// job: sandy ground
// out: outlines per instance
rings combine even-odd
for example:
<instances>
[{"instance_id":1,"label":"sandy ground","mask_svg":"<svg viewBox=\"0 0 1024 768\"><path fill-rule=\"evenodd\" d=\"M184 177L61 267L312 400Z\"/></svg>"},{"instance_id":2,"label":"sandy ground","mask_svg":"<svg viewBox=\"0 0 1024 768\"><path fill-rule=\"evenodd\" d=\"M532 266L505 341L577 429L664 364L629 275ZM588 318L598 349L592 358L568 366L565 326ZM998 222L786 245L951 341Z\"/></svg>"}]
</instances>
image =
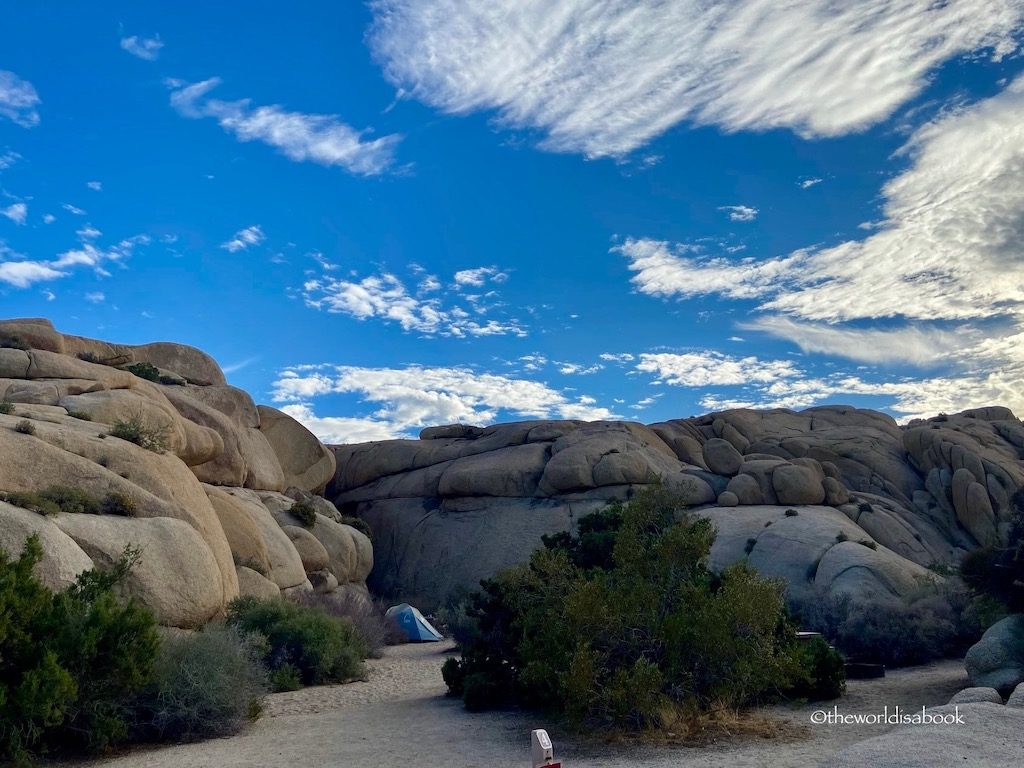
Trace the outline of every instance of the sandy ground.
<instances>
[{"instance_id":1,"label":"sandy ground","mask_svg":"<svg viewBox=\"0 0 1024 768\"><path fill-rule=\"evenodd\" d=\"M135 751L115 758L87 763L90 768L324 768L328 766L373 766L377 768L407 768L411 765L463 768L519 768L529 765L529 731L549 725L521 713L466 714L460 703L445 698L439 667L451 652L451 645L423 644L388 648L383 659L369 661L368 681L269 696L264 717L241 735L202 743ZM725 740L703 747L628 747L567 739L552 730L557 756L567 768L624 768L629 765L650 768L699 768L728 765L734 768L808 768L848 744L886 732L892 727L869 725L811 725L810 715L822 705L772 707L764 712L794 725L785 738L748 737ZM840 713L875 713L885 705L916 709L946 703L952 694L969 684L961 662L951 661L891 672L882 680L848 682L848 695L826 707L838 706Z\"/></svg>"}]
</instances>

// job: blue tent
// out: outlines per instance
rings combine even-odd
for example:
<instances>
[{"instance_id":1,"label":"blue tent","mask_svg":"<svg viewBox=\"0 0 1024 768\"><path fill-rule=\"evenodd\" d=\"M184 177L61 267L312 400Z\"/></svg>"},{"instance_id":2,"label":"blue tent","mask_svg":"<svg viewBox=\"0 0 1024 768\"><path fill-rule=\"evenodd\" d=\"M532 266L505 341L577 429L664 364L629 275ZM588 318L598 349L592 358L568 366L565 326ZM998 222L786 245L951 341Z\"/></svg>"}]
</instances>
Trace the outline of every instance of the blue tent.
<instances>
[{"instance_id":1,"label":"blue tent","mask_svg":"<svg viewBox=\"0 0 1024 768\"><path fill-rule=\"evenodd\" d=\"M386 611L386 617L393 619L396 623L407 635L411 642L434 642L443 640L443 636L436 630L416 608L406 603L393 606Z\"/></svg>"}]
</instances>

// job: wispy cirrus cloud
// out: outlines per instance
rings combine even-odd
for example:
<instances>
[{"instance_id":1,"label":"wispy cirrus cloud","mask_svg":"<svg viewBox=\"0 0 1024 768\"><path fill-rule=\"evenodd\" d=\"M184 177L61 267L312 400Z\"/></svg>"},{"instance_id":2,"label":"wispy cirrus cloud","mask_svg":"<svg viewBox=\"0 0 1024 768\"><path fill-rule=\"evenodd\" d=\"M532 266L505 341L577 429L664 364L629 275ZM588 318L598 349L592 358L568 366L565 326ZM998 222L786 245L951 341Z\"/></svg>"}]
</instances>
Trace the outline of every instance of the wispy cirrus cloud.
<instances>
[{"instance_id":1,"label":"wispy cirrus cloud","mask_svg":"<svg viewBox=\"0 0 1024 768\"><path fill-rule=\"evenodd\" d=\"M127 52L136 57L148 61L154 61L158 59L164 44L157 35L150 38L133 35L120 38L120 47Z\"/></svg>"},{"instance_id":2,"label":"wispy cirrus cloud","mask_svg":"<svg viewBox=\"0 0 1024 768\"><path fill-rule=\"evenodd\" d=\"M1024 241L1024 174L1024 79L1020 77L991 99L948 113L916 130L900 153L911 165L883 186L884 216L867 237L824 248L810 248L775 258L737 260L724 257L707 257L694 247L641 238L628 240L615 248L629 259L634 285L645 294L683 297L714 293L728 298L757 300L761 309L813 321L837 322L868 319L899 318L924 321L985 319L1024 309L1024 267L1019 258L1019 243Z\"/></svg>"},{"instance_id":3,"label":"wispy cirrus cloud","mask_svg":"<svg viewBox=\"0 0 1024 768\"><path fill-rule=\"evenodd\" d=\"M266 240L266 236L260 225L252 225L236 232L234 236L226 242L222 243L220 247L226 250L230 253L235 253L261 244Z\"/></svg>"},{"instance_id":4,"label":"wispy cirrus cloud","mask_svg":"<svg viewBox=\"0 0 1024 768\"><path fill-rule=\"evenodd\" d=\"M0 215L19 225L24 225L27 219L28 205L22 202L18 202L10 205L5 208L0 208Z\"/></svg>"},{"instance_id":5,"label":"wispy cirrus cloud","mask_svg":"<svg viewBox=\"0 0 1024 768\"><path fill-rule=\"evenodd\" d=\"M730 220L736 222L750 222L755 220L759 213L758 209L750 206L742 205L731 205L727 206L720 206L717 210L727 212Z\"/></svg>"},{"instance_id":6,"label":"wispy cirrus cloud","mask_svg":"<svg viewBox=\"0 0 1024 768\"><path fill-rule=\"evenodd\" d=\"M0 246L0 255L4 260L0 262L0 282L16 288L27 288L37 283L47 282L66 277L79 268L91 268L98 276L109 276L108 265L121 262L132 256L136 247L150 243L148 235L137 235L120 241L108 247L101 247L89 242L63 252L49 260L33 260Z\"/></svg>"},{"instance_id":7,"label":"wispy cirrus cloud","mask_svg":"<svg viewBox=\"0 0 1024 768\"><path fill-rule=\"evenodd\" d=\"M343 122L337 115L313 114L289 111L279 106L253 106L250 99L227 101L209 98L209 93L222 82L219 77L196 83L187 83L177 80L167 81L172 90L170 101L172 107L182 116L190 119L213 118L224 130L243 142L258 141L273 147L293 161L341 167L354 174L368 176L382 174L393 166L395 149L401 137L396 134L373 138Z\"/></svg>"},{"instance_id":8,"label":"wispy cirrus cloud","mask_svg":"<svg viewBox=\"0 0 1024 768\"><path fill-rule=\"evenodd\" d=\"M863 0L859 2L743 0L709 3L698 0L608 0L599 4L585 0L371 0L374 19L368 40L388 79L406 95L454 115L495 110L502 126L540 130L542 148L597 157L625 155L680 123L719 126L729 131L789 128L806 137L839 136L875 125L922 91L935 67L958 56L985 50L997 58L1017 50L1014 35L1024 17L1022 0L961 0L939 3L928 0Z\"/></svg>"},{"instance_id":9,"label":"wispy cirrus cloud","mask_svg":"<svg viewBox=\"0 0 1024 768\"><path fill-rule=\"evenodd\" d=\"M370 368L347 366L316 365L295 367L283 370L274 385L274 401L283 405L283 410L302 422L325 442L340 443L414 436L415 432L426 426L455 423L486 424L509 418L607 419L615 416L612 412L598 405L593 397L567 394L539 382L456 367L409 366L402 368ZM318 416L314 399L339 394L356 395L362 403L375 409L363 417Z\"/></svg>"},{"instance_id":10,"label":"wispy cirrus cloud","mask_svg":"<svg viewBox=\"0 0 1024 768\"><path fill-rule=\"evenodd\" d=\"M5 118L20 126L27 128L35 127L40 120L37 108L41 101L35 89L31 83L18 77L15 73L0 69L0 117Z\"/></svg>"},{"instance_id":11,"label":"wispy cirrus cloud","mask_svg":"<svg viewBox=\"0 0 1024 768\"><path fill-rule=\"evenodd\" d=\"M445 290L434 275L420 280L418 292L413 293L399 276L387 272L362 278L337 278L326 272L320 277L308 280L303 287L303 296L307 306L331 313L348 315L359 320L377 319L400 326L403 331L429 336L474 337L508 335L526 337L527 331L516 318L486 318L495 308L482 301L480 295L463 295L459 290L464 286L483 287L488 282L504 282L508 274L491 267L457 273L453 290ZM433 278L429 285L423 286L428 278ZM461 283L457 275L463 275Z\"/></svg>"}]
</instances>

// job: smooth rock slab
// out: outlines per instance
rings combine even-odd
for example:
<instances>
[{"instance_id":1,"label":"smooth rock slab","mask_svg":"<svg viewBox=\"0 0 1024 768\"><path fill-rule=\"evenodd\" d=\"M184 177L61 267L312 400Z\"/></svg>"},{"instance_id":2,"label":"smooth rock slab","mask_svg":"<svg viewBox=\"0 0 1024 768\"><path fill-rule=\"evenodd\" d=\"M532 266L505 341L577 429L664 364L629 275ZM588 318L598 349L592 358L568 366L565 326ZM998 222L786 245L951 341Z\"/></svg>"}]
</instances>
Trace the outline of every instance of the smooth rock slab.
<instances>
[{"instance_id":1,"label":"smooth rock slab","mask_svg":"<svg viewBox=\"0 0 1024 768\"><path fill-rule=\"evenodd\" d=\"M897 727L889 733L859 742L840 751L820 763L820 768L969 768L1006 768L1024 763L1024 711L991 703L939 706L926 711L935 715L954 716L958 707L963 724L906 725Z\"/></svg>"},{"instance_id":2,"label":"smooth rock slab","mask_svg":"<svg viewBox=\"0 0 1024 768\"><path fill-rule=\"evenodd\" d=\"M981 703L985 702L999 704L1003 704L1003 700L999 693L994 688L980 687L972 687L961 690L950 699L949 704Z\"/></svg>"},{"instance_id":3,"label":"smooth rock slab","mask_svg":"<svg viewBox=\"0 0 1024 768\"><path fill-rule=\"evenodd\" d=\"M964 661L969 677L975 686L990 687L1007 694L1024 681L1024 614L1017 614L1005 618L989 628L978 642L968 650Z\"/></svg>"}]
</instances>

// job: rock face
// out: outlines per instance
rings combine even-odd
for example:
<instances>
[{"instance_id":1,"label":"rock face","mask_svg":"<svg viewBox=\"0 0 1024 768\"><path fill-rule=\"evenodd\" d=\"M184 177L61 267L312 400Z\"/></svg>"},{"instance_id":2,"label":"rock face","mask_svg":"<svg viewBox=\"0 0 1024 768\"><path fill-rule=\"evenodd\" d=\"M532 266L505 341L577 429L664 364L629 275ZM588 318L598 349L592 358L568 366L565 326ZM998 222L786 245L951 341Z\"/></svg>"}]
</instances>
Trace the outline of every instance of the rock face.
<instances>
[{"instance_id":1,"label":"rock face","mask_svg":"<svg viewBox=\"0 0 1024 768\"><path fill-rule=\"evenodd\" d=\"M908 594L934 575L927 566L956 563L967 550L1005 538L1011 513L1010 498L1024 483L1024 426L1005 408L978 409L901 426L884 413L839 406L803 410L735 410L648 425L623 422L535 421L480 427L453 425L425 429L418 440L397 440L333 447L337 468L326 494L345 513L364 518L374 531L376 561L369 582L375 589L432 608L457 591L475 588L479 579L527 558L544 534L570 529L578 518L658 482L680 494L691 508L715 521L720 532L711 557L717 568L746 558L764 572L787 578L793 599L821 589L867 598Z\"/></svg>"},{"instance_id":2,"label":"rock face","mask_svg":"<svg viewBox=\"0 0 1024 768\"><path fill-rule=\"evenodd\" d=\"M126 346L58 333L47 320L0 320L0 400L11 413L0 413L0 493L32 493L56 486L73 487L100 499L115 492L134 502L135 517L66 513L48 517L0 501L0 547L15 557L30 534L38 535L44 552L36 573L51 589L65 588L83 569L110 567L126 545L141 549L142 557L122 586L126 592L150 607L163 625L194 629L219 614L238 594L274 595L309 588L314 573L322 589L361 587L372 565L372 548L366 536L337 522L338 512L328 501L315 496L335 474L334 456L304 427L280 411L255 405L248 394L228 385L214 358L192 347L167 343ZM287 531L274 515L299 500L307 500L325 515L309 530ZM131 423L160 438L163 450L152 450L110 434L118 422ZM159 382L133 375L126 367L144 361L157 369ZM25 420L32 429L17 428Z\"/></svg>"},{"instance_id":3,"label":"rock face","mask_svg":"<svg viewBox=\"0 0 1024 768\"><path fill-rule=\"evenodd\" d=\"M1007 617L990 627L976 644L970 648L964 660L971 681L974 686L994 688L1004 695L1009 695L1015 687L1024 682L1024 613Z\"/></svg>"}]
</instances>

